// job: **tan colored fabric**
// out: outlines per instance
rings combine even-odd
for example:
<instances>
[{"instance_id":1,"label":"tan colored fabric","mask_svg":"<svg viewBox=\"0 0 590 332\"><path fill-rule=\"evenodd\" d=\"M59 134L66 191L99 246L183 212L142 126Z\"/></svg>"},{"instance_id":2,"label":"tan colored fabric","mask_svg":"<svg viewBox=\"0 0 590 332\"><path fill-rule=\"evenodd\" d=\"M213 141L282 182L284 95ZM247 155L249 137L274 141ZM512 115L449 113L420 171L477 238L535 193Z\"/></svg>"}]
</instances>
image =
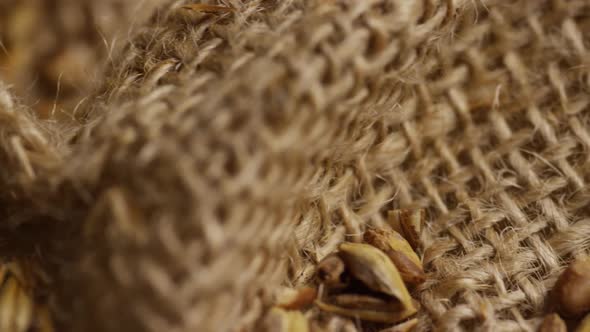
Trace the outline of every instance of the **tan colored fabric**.
<instances>
[{"instance_id":1,"label":"tan colored fabric","mask_svg":"<svg viewBox=\"0 0 590 332\"><path fill-rule=\"evenodd\" d=\"M47 144L59 150L56 167L32 163L37 178L16 185L23 193L18 204L32 204L33 220L9 210L10 227L49 218L72 234L50 255L60 257L60 273L53 272L60 322L75 331L211 331L254 330L279 285L312 284L315 263L343 241L357 239L367 225L381 225L389 208L427 208L429 219L424 235L424 261L429 279L416 293L422 304L419 330L466 331L534 331L543 312L545 295L565 263L589 250L590 226L586 216L588 174L590 69L589 65L590 5L585 1L474 1L314 0L272 1L228 1L235 11L221 16L184 11L175 2L130 44L106 75L104 85L79 114L81 125L73 139ZM4 145L2 153L15 164L4 175L25 173L36 149L27 147L23 156ZM28 137L29 131L12 133L13 123L2 129L14 137Z\"/></svg>"}]
</instances>

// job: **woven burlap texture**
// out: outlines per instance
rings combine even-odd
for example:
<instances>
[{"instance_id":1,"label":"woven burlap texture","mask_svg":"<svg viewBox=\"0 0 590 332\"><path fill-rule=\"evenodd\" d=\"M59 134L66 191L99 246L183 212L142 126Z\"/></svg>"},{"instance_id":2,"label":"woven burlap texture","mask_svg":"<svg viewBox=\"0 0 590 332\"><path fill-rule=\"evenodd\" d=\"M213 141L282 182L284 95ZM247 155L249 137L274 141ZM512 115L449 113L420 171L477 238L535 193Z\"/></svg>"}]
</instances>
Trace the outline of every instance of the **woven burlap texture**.
<instances>
[{"instance_id":1,"label":"woven burlap texture","mask_svg":"<svg viewBox=\"0 0 590 332\"><path fill-rule=\"evenodd\" d=\"M174 2L141 31L107 74L102 88L76 116L81 126L67 129L49 127L14 109L10 97L3 92L2 158L9 166L1 176L11 189L1 194L6 206L30 206L26 214L7 207L3 227L12 230L54 223L71 234L59 246L47 245L47 256L61 257L52 287L56 290L56 315L66 329L90 331L208 331L253 330L272 301L273 292L280 286L312 284L315 263L346 240L357 240L366 226L383 226L387 210L399 207L428 209L428 226L422 237L428 281L415 292L423 306L418 330L534 331L544 310L545 296L566 262L589 251L590 225L586 215L590 139L588 118L590 5L585 1L322 1L287 1L228 1L234 12L222 15L209 15L178 9L182 2Z\"/></svg>"}]
</instances>

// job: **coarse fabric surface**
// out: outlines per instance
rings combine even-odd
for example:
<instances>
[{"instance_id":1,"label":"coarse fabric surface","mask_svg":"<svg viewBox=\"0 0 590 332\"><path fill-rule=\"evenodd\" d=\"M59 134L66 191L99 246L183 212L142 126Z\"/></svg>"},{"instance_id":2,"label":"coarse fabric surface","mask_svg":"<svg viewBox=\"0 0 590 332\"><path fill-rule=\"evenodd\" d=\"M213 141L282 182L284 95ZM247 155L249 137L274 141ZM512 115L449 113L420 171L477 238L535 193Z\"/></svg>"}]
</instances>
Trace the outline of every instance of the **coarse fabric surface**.
<instances>
[{"instance_id":1,"label":"coarse fabric surface","mask_svg":"<svg viewBox=\"0 0 590 332\"><path fill-rule=\"evenodd\" d=\"M587 254L590 244L590 220L587 216L590 149L590 3L584 0L552 1L255 0L218 2L232 10L210 13L183 8L184 1L167 1L135 35L102 75L102 84L72 116L75 124L39 120L3 86L0 92L0 221L0 248L8 256L32 256L47 276L44 287L51 291L54 317L63 331L256 331L280 287L314 284L315 264L345 241L359 241L366 226L385 226L387 211L396 208L426 208L428 219L421 238L427 281L413 293L421 302L418 331L535 331L545 311L546 296L563 267L575 257ZM374 328L357 322L357 330Z\"/></svg>"}]
</instances>

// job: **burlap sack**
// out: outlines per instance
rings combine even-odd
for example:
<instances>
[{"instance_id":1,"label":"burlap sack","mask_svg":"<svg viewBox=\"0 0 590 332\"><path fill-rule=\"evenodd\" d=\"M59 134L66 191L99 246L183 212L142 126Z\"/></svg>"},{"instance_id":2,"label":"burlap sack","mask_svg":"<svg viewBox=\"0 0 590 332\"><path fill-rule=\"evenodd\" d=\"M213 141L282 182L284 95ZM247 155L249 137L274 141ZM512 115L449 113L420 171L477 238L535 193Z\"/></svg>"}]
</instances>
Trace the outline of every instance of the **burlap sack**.
<instances>
[{"instance_id":1,"label":"burlap sack","mask_svg":"<svg viewBox=\"0 0 590 332\"><path fill-rule=\"evenodd\" d=\"M181 2L170 5L132 42L107 75L102 89L80 113L81 125L70 130L43 127L3 98L2 161L9 166L2 171L4 228L13 236L2 241L24 238L38 227L50 225L55 239L44 245L56 298L55 316L64 330L85 331L255 331L279 286L312 284L315 263L346 239L355 240L367 225L382 225L387 210L398 207L428 209L428 228L422 236L428 281L415 292L423 307L418 330L467 331L534 331L544 311L545 297L565 263L589 250L590 226L586 217L589 137L588 133L590 4L586 1L473 1L315 0L270 1L227 1L232 12L207 14L180 9Z\"/></svg>"}]
</instances>

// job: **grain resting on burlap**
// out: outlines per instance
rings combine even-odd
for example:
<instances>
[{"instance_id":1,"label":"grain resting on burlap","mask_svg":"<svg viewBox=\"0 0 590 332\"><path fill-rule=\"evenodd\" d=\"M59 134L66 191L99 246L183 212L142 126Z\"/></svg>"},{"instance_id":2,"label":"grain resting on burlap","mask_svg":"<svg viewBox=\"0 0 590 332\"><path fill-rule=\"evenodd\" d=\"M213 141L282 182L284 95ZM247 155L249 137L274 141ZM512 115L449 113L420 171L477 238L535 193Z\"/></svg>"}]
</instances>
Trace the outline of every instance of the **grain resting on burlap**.
<instances>
[{"instance_id":1,"label":"grain resting on burlap","mask_svg":"<svg viewBox=\"0 0 590 332\"><path fill-rule=\"evenodd\" d=\"M0 95L2 188L3 248L19 247L14 239L26 239L40 228L49 228L54 239L39 241L40 263L54 279L46 286L55 292L54 317L64 330L101 331L201 331L255 330L278 286L312 284L315 263L345 240L358 238L367 225L383 225L386 211L398 207L428 209L429 221L423 236L424 260L429 279L417 292L423 308L418 329L514 331L535 329L543 312L545 297L565 263L589 250L590 223L586 217L590 126L587 113L590 101L590 5L585 1L319 1L259 1L227 1L233 12L211 15L179 9L182 2L168 4L142 29L105 74L103 86L75 115L80 125L61 126L35 120L3 89Z\"/></svg>"}]
</instances>

